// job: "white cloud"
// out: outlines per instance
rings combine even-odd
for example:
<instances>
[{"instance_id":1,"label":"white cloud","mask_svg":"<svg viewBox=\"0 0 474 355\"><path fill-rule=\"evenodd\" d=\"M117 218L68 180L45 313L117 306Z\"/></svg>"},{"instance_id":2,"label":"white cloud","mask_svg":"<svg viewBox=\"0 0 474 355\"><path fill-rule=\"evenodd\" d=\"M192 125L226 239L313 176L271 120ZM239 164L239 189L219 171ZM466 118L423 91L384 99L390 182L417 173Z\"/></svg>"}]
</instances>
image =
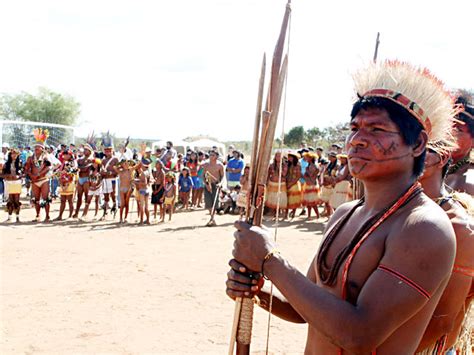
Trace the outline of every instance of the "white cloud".
<instances>
[{"instance_id":1,"label":"white cloud","mask_svg":"<svg viewBox=\"0 0 474 355\"><path fill-rule=\"evenodd\" d=\"M84 1L4 1L0 5L0 31L4 33L0 61L0 92L31 91L42 85L72 95L82 103L81 123L77 133L84 135L91 129L112 131L121 136L179 138L200 133L213 135L221 139L251 139L260 62L264 49L270 57L278 33L286 0L262 0ZM353 95L350 72L372 57L376 32L381 31L380 58L399 58L427 66L451 86L473 88L471 18L474 8L473 1L400 1L396 4L378 1L361 0L330 2L308 1L293 1L288 92L285 128L301 124L307 127L324 126L347 119Z\"/></svg>"}]
</instances>

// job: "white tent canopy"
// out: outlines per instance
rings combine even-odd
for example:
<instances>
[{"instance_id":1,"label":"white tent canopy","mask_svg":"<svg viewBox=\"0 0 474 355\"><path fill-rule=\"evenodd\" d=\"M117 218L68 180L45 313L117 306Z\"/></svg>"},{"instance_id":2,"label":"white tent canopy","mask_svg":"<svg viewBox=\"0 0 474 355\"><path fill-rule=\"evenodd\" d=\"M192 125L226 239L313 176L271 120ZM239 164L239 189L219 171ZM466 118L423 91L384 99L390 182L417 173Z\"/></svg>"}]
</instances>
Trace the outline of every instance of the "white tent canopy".
<instances>
[{"instance_id":1,"label":"white tent canopy","mask_svg":"<svg viewBox=\"0 0 474 355\"><path fill-rule=\"evenodd\" d=\"M177 152L182 154L185 155L187 150L189 149L193 149L194 151L194 143L187 142L180 140L171 140L172 144L173 142L173 147ZM152 151L154 152L156 148L165 148L166 146L166 142L169 140L159 140L161 141L156 141L152 143Z\"/></svg>"},{"instance_id":2,"label":"white tent canopy","mask_svg":"<svg viewBox=\"0 0 474 355\"><path fill-rule=\"evenodd\" d=\"M225 149L226 149L224 144L219 142L208 139L200 139L189 143L194 146L195 149L200 150L207 151L211 149L215 146L222 157L226 153Z\"/></svg>"}]
</instances>

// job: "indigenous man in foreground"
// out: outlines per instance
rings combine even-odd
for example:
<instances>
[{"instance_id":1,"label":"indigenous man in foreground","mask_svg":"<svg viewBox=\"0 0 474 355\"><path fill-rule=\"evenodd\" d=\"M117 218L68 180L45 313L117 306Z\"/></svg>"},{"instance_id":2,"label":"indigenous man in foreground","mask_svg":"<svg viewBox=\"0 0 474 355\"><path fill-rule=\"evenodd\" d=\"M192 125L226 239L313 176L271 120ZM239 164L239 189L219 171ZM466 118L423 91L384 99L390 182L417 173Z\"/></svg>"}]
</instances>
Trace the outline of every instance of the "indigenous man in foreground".
<instances>
[{"instance_id":1,"label":"indigenous man in foreground","mask_svg":"<svg viewBox=\"0 0 474 355\"><path fill-rule=\"evenodd\" d=\"M468 196L461 196L457 193L451 194L445 189L444 181L449 165L449 152L451 144L447 142L436 142L428 145L425 169L420 181L426 194L445 210L450 219L456 234L456 255L454 268L447 286L436 308L428 327L418 348L419 354L442 354L454 347L456 341L470 302L469 295L473 291L474 281L474 237L472 220L465 208L473 204L472 198Z\"/></svg>"},{"instance_id":2,"label":"indigenous man in foreground","mask_svg":"<svg viewBox=\"0 0 474 355\"><path fill-rule=\"evenodd\" d=\"M268 231L236 221L235 243L227 287L229 297L249 297L256 293L261 307L268 310L270 295L257 286L258 281L248 276L247 271L263 274L275 284L285 298L274 298L272 313L289 321L309 324L306 354L414 354L418 344L449 279L455 255L455 238L453 228L445 212L425 195L416 180L423 168L427 140L442 139L449 130L454 115L452 98L426 70L415 68L405 63L388 62L381 64L373 64L355 75L358 100L354 105L351 116L351 131L346 143L351 174L365 184L365 199L341 205L330 219L324 240L305 277L277 252Z\"/></svg>"},{"instance_id":3,"label":"indigenous man in foreground","mask_svg":"<svg viewBox=\"0 0 474 355\"><path fill-rule=\"evenodd\" d=\"M211 215L211 219L207 225L208 226L212 226L216 225L214 218L213 213L215 209L216 196L218 195L218 188L224 176L224 168L222 163L218 159L219 153L213 149L209 154L209 161L203 164L204 175L205 179L205 187L204 194L205 204L205 208L208 209Z\"/></svg>"},{"instance_id":4,"label":"indigenous man in foreground","mask_svg":"<svg viewBox=\"0 0 474 355\"><path fill-rule=\"evenodd\" d=\"M32 196L34 204L35 204L36 216L34 221L39 222L40 220L40 211L43 206L46 213L45 222L49 222L50 218L49 213L50 209L49 186L49 174L51 167L51 163L48 158L48 155L45 151L45 146L44 144L49 135L48 130L43 130L40 128L34 130L34 136L37 142L34 147L34 154L28 158L25 167L25 175L30 178L32 185Z\"/></svg>"},{"instance_id":5,"label":"indigenous man in foreground","mask_svg":"<svg viewBox=\"0 0 474 355\"><path fill-rule=\"evenodd\" d=\"M457 103L463 106L464 110L457 117L457 121L455 125L455 136L458 147L452 154L453 161L453 165L450 169L447 181L448 186L459 192L465 192L471 195L474 195L474 165L470 158L470 154L473 146L474 138L474 106L467 98L459 97Z\"/></svg>"}]
</instances>

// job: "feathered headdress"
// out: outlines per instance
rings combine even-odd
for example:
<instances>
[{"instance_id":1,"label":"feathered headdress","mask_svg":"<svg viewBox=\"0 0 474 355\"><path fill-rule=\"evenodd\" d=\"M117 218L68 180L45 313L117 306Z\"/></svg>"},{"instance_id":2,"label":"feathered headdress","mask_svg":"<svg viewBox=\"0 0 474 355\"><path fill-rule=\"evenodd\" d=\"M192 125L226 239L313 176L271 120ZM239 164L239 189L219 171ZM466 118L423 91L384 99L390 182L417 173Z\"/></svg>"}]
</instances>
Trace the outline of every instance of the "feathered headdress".
<instances>
[{"instance_id":1,"label":"feathered headdress","mask_svg":"<svg viewBox=\"0 0 474 355\"><path fill-rule=\"evenodd\" d=\"M35 146L39 146L43 148L45 147L45 143L49 136L49 132L47 129L37 128L33 130L33 134L36 141Z\"/></svg>"},{"instance_id":2,"label":"feathered headdress","mask_svg":"<svg viewBox=\"0 0 474 355\"><path fill-rule=\"evenodd\" d=\"M378 63L372 63L367 67L357 72L353 75L356 91L359 98L377 97L386 98L403 107L416 119L417 119L427 132L430 141L445 141L445 149L451 150L456 146L452 134L452 130L456 115L460 112L461 108L455 104L453 96L445 89L444 84L427 69L413 66L405 62L395 61L387 61Z\"/></svg>"},{"instance_id":3,"label":"feathered headdress","mask_svg":"<svg viewBox=\"0 0 474 355\"><path fill-rule=\"evenodd\" d=\"M113 144L113 140L109 132L109 131L104 135L102 136L102 140L101 144L103 149L110 148L114 148Z\"/></svg>"},{"instance_id":4,"label":"feathered headdress","mask_svg":"<svg viewBox=\"0 0 474 355\"><path fill-rule=\"evenodd\" d=\"M86 139L86 143L84 145L84 149L87 149L92 153L97 149L95 141L97 140L95 139L94 131L89 135L88 135Z\"/></svg>"}]
</instances>

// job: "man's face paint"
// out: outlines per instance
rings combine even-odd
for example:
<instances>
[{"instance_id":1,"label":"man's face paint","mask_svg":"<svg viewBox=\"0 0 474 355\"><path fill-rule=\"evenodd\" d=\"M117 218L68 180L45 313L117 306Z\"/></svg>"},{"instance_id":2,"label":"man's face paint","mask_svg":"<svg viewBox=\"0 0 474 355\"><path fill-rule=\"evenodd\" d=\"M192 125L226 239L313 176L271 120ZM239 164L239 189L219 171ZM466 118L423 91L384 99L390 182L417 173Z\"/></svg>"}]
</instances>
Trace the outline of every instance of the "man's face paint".
<instances>
[{"instance_id":1,"label":"man's face paint","mask_svg":"<svg viewBox=\"0 0 474 355\"><path fill-rule=\"evenodd\" d=\"M454 160L457 161L462 159L468 155L472 149L473 143L474 138L470 134L468 126L465 124L460 123L456 123L454 129L454 134L458 148L454 151L452 155Z\"/></svg>"},{"instance_id":2,"label":"man's face paint","mask_svg":"<svg viewBox=\"0 0 474 355\"><path fill-rule=\"evenodd\" d=\"M348 153L348 163L351 174L357 178L362 179L379 179L391 175L395 175L408 170L413 171L413 155L412 148L405 143L396 124L390 118L387 112L382 109L369 109L360 111L354 119L350 122L351 131L346 140L346 150Z\"/></svg>"}]
</instances>

